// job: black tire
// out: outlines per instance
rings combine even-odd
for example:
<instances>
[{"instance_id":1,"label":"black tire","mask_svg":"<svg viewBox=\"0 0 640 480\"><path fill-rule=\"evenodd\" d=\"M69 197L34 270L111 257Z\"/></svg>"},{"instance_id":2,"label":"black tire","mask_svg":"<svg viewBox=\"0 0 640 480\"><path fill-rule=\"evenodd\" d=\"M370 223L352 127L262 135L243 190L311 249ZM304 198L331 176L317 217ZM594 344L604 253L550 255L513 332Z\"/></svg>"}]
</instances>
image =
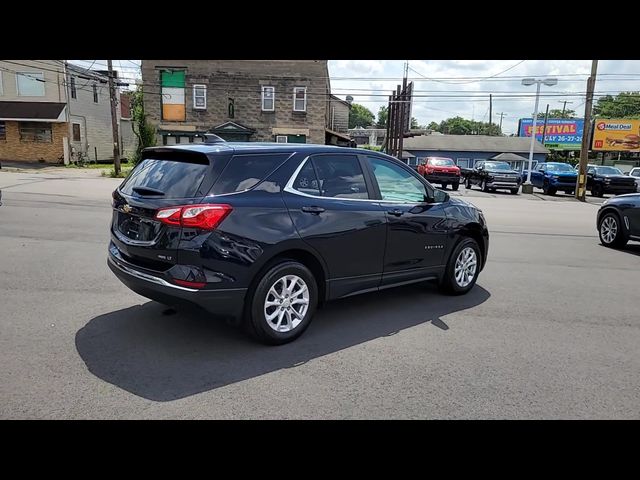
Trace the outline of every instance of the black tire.
<instances>
[{"instance_id":1,"label":"black tire","mask_svg":"<svg viewBox=\"0 0 640 480\"><path fill-rule=\"evenodd\" d=\"M550 186L549 186L547 190L547 194L551 196L552 196L556 195L557 191L557 188Z\"/></svg>"},{"instance_id":2,"label":"black tire","mask_svg":"<svg viewBox=\"0 0 640 480\"><path fill-rule=\"evenodd\" d=\"M466 179L465 188L470 190L472 188L471 179L469 178Z\"/></svg>"},{"instance_id":3,"label":"black tire","mask_svg":"<svg viewBox=\"0 0 640 480\"><path fill-rule=\"evenodd\" d=\"M482 255L478 243L472 238L466 237L460 241L454 249L449 259L444 273L439 282L439 286L442 291L451 295L461 295L466 293L473 288L477 280L480 271L480 267L482 260ZM455 267L458 256L468 247L472 248L475 252L476 258L476 268L472 279L469 284L462 286L458 283L455 277Z\"/></svg>"},{"instance_id":4,"label":"black tire","mask_svg":"<svg viewBox=\"0 0 640 480\"><path fill-rule=\"evenodd\" d=\"M481 185L481 190L484 192L489 192L490 190L491 189L487 187L487 183L486 180L482 180Z\"/></svg>"},{"instance_id":5,"label":"black tire","mask_svg":"<svg viewBox=\"0 0 640 480\"><path fill-rule=\"evenodd\" d=\"M591 195L597 197L603 197L604 194L604 190L601 184L597 183L596 183L592 186L591 191Z\"/></svg>"},{"instance_id":6,"label":"black tire","mask_svg":"<svg viewBox=\"0 0 640 480\"><path fill-rule=\"evenodd\" d=\"M270 345L279 345L291 342L302 335L311 322L318 303L318 288L315 278L309 269L299 262L285 259L269 268L262 276L254 289L246 309L245 330L260 342ZM286 332L278 332L269 326L265 313L265 301L271 287L281 278L287 275L296 275L306 283L309 294L309 302L308 307L301 322L291 330Z\"/></svg>"},{"instance_id":7,"label":"black tire","mask_svg":"<svg viewBox=\"0 0 640 480\"><path fill-rule=\"evenodd\" d=\"M622 248L627 244L629 239L619 216L616 212L607 212L600 220L598 227L599 238L603 246L611 248ZM610 229L612 224L615 225L615 234L612 239L607 237L605 233L607 229L602 226L608 221Z\"/></svg>"},{"instance_id":8,"label":"black tire","mask_svg":"<svg viewBox=\"0 0 640 480\"><path fill-rule=\"evenodd\" d=\"M519 188L511 188L510 190L511 194L516 195L518 194L519 190Z\"/></svg>"},{"instance_id":9,"label":"black tire","mask_svg":"<svg viewBox=\"0 0 640 480\"><path fill-rule=\"evenodd\" d=\"M442 189L446 189L448 185L448 183L441 183L441 187Z\"/></svg>"},{"instance_id":10,"label":"black tire","mask_svg":"<svg viewBox=\"0 0 640 480\"><path fill-rule=\"evenodd\" d=\"M459 188L459 183L455 182L457 183L452 183L452 189L453 191L457 191Z\"/></svg>"}]
</instances>

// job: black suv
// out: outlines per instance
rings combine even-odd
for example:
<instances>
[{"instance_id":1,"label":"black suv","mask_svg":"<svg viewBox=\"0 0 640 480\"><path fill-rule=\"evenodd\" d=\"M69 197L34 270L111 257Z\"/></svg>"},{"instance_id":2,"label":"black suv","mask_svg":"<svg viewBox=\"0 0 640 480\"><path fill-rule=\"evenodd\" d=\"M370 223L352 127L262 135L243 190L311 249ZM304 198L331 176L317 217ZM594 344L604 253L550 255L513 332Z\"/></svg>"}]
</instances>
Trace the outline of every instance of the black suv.
<instances>
[{"instance_id":1,"label":"black suv","mask_svg":"<svg viewBox=\"0 0 640 480\"><path fill-rule=\"evenodd\" d=\"M605 246L615 248L622 248L631 240L640 241L640 194L626 194L606 200L599 209L597 216L597 226L601 243Z\"/></svg>"},{"instance_id":2,"label":"black suv","mask_svg":"<svg viewBox=\"0 0 640 480\"><path fill-rule=\"evenodd\" d=\"M174 307L189 302L246 329L264 343L281 344L294 340L307 328L318 305L332 299L435 278L446 292L462 295L471 289L485 264L488 250L488 231L480 209L436 189L405 164L390 156L356 149L304 144L218 143L213 144L148 148L143 153L143 159L113 193L113 215L108 266L127 287L144 296Z\"/></svg>"},{"instance_id":3,"label":"black suv","mask_svg":"<svg viewBox=\"0 0 640 480\"><path fill-rule=\"evenodd\" d=\"M620 194L635 193L636 189L635 179L629 176L624 175L618 168L610 166L603 166L589 165L587 169L587 187L590 191L592 196L601 197L606 193Z\"/></svg>"}]
</instances>

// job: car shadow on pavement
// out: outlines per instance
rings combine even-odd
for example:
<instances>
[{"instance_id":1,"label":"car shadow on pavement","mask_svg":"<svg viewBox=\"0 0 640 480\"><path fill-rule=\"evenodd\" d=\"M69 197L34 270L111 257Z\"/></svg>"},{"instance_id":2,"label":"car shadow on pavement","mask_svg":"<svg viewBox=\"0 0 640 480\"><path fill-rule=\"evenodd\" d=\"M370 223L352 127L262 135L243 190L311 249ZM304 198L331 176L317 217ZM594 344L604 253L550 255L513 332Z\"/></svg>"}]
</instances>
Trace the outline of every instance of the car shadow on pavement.
<instances>
[{"instance_id":1,"label":"car shadow on pavement","mask_svg":"<svg viewBox=\"0 0 640 480\"><path fill-rule=\"evenodd\" d=\"M640 244L627 244L621 251L639 256L640 256Z\"/></svg>"},{"instance_id":2,"label":"car shadow on pavement","mask_svg":"<svg viewBox=\"0 0 640 480\"><path fill-rule=\"evenodd\" d=\"M257 343L237 329L194 311L179 311L174 314L163 305L152 301L92 318L76 335L76 348L90 372L105 381L141 397L156 401L172 401L286 368L294 367L313 359L381 337L392 335L404 329L430 322L440 330L448 331L449 327L440 317L479 305L490 297L489 291L477 285L465 296L447 296L440 294L435 286L427 283L386 290L377 293L356 296L331 302L317 312L313 322L302 337L286 346L270 347Z\"/></svg>"}]
</instances>

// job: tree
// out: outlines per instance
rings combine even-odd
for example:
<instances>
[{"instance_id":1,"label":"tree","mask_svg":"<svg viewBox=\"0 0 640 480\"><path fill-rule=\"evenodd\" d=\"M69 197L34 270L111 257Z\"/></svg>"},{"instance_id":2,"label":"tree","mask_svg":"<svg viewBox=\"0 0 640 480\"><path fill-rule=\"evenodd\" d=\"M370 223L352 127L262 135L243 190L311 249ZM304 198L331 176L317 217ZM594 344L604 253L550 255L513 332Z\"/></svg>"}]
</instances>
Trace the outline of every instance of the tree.
<instances>
[{"instance_id":1,"label":"tree","mask_svg":"<svg viewBox=\"0 0 640 480\"><path fill-rule=\"evenodd\" d=\"M441 121L437 131L445 134L468 135L487 135L500 136L502 133L499 126L495 124L488 125L490 124L487 122L481 122L470 120L458 116Z\"/></svg>"},{"instance_id":2,"label":"tree","mask_svg":"<svg viewBox=\"0 0 640 480\"><path fill-rule=\"evenodd\" d=\"M440 128L439 124L433 121L432 122L431 121L427 127L427 129L428 129L432 131L440 132Z\"/></svg>"},{"instance_id":3,"label":"tree","mask_svg":"<svg viewBox=\"0 0 640 480\"><path fill-rule=\"evenodd\" d=\"M358 127L366 127L372 125L374 120L375 116L370 110L363 106L358 104L353 103L351 108L349 116L349 127L350 129Z\"/></svg>"},{"instance_id":4,"label":"tree","mask_svg":"<svg viewBox=\"0 0 640 480\"><path fill-rule=\"evenodd\" d=\"M598 99L593 110L594 115L603 118L640 118L640 92L622 92L614 97L607 95Z\"/></svg>"},{"instance_id":5,"label":"tree","mask_svg":"<svg viewBox=\"0 0 640 480\"><path fill-rule=\"evenodd\" d=\"M411 121L410 126L411 129L419 129L420 127L416 118L415 117L411 117Z\"/></svg>"},{"instance_id":6,"label":"tree","mask_svg":"<svg viewBox=\"0 0 640 480\"><path fill-rule=\"evenodd\" d=\"M563 112L562 109L552 109L549 111L548 118L568 119L576 117L576 111L568 109ZM539 112L537 118L544 120L545 112Z\"/></svg>"},{"instance_id":7,"label":"tree","mask_svg":"<svg viewBox=\"0 0 640 480\"><path fill-rule=\"evenodd\" d=\"M130 97L131 103L132 129L137 138L138 142L132 161L134 165L140 161L141 157L141 153L143 149L152 146L156 144L156 128L147 121L147 116L144 111L143 94L142 86L138 86L136 91L132 92Z\"/></svg>"},{"instance_id":8,"label":"tree","mask_svg":"<svg viewBox=\"0 0 640 480\"><path fill-rule=\"evenodd\" d=\"M377 128L386 128L387 124L388 114L388 107L386 106L381 106L378 112L378 117L377 122L376 124Z\"/></svg>"}]
</instances>

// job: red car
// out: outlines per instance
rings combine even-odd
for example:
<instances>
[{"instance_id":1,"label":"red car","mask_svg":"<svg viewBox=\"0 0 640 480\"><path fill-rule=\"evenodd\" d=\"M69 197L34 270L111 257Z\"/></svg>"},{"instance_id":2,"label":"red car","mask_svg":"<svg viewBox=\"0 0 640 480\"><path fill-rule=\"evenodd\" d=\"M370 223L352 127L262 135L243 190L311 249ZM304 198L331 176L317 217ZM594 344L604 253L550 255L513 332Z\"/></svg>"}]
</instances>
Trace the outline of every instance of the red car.
<instances>
[{"instance_id":1,"label":"red car","mask_svg":"<svg viewBox=\"0 0 640 480\"><path fill-rule=\"evenodd\" d=\"M442 157L427 157L418 165L417 169L418 173L424 177L429 183L439 183L443 189L446 189L447 185L451 184L453 190L458 190L461 177L461 172L459 167L455 165L454 161L450 158Z\"/></svg>"}]
</instances>

